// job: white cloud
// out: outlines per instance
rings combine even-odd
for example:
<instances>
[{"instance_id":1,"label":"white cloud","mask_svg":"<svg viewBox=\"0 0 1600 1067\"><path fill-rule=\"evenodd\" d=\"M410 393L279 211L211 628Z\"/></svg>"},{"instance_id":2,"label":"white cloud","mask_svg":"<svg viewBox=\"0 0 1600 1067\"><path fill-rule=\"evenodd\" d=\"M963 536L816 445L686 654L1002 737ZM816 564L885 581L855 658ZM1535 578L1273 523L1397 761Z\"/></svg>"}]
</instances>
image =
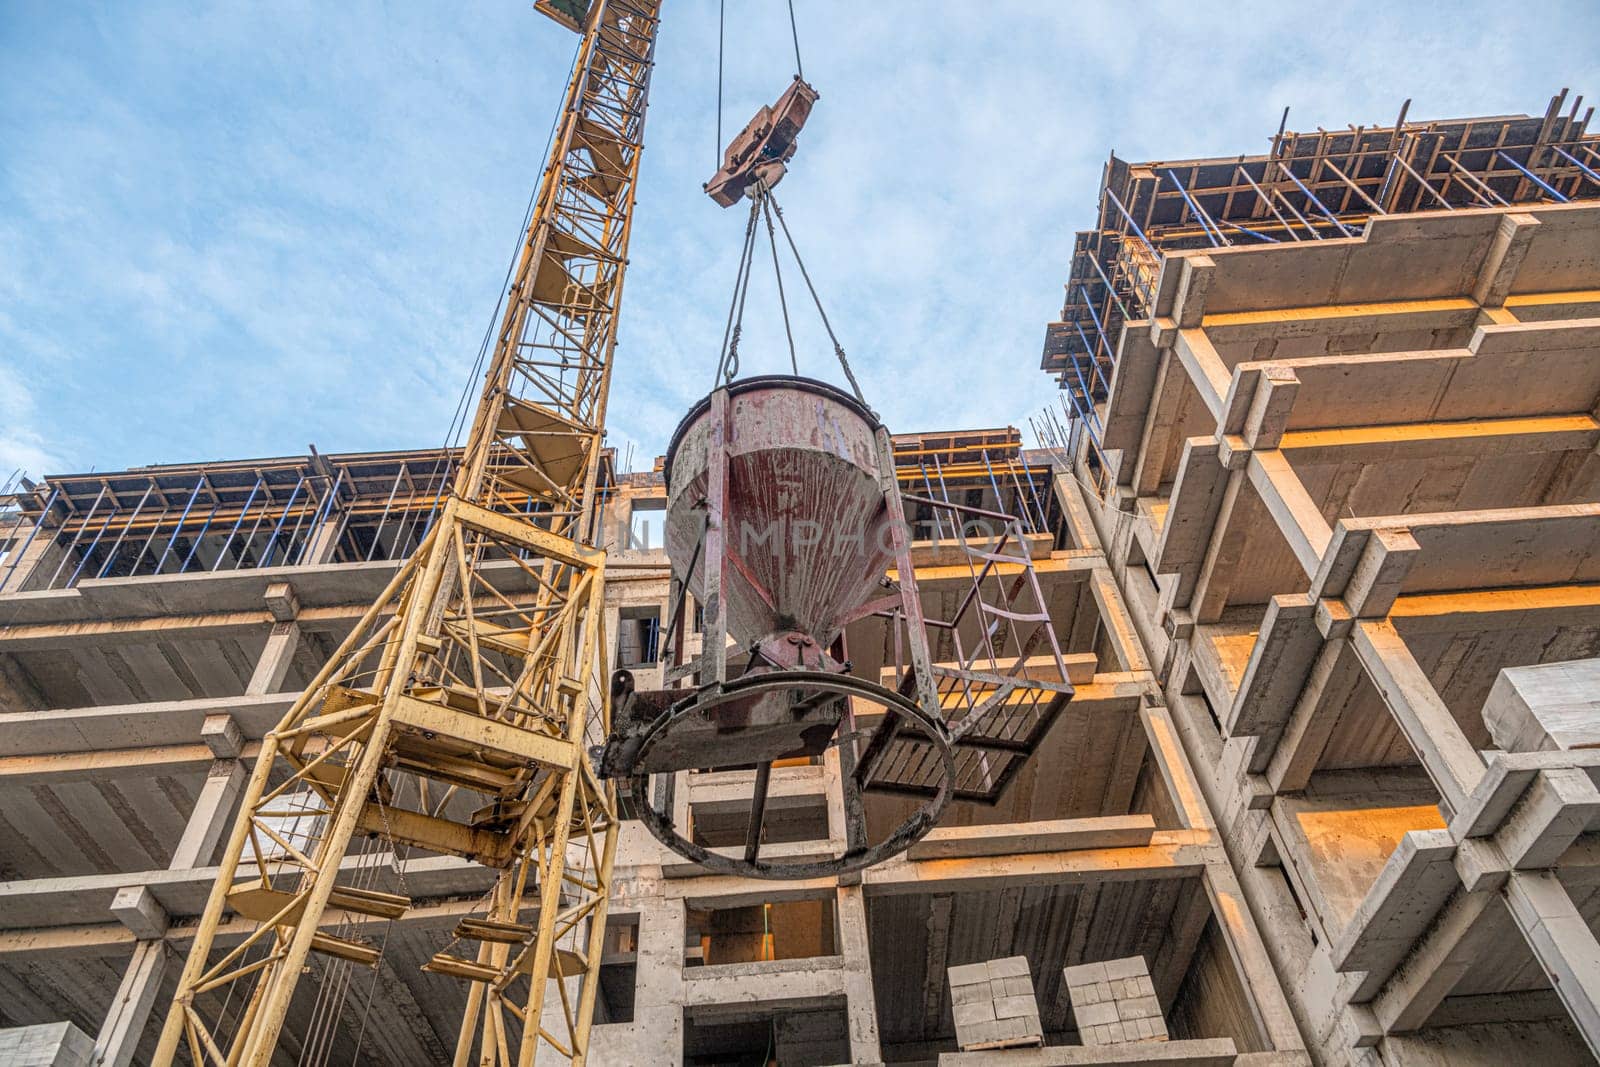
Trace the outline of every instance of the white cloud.
<instances>
[{"instance_id":1,"label":"white cloud","mask_svg":"<svg viewBox=\"0 0 1600 1067\"><path fill-rule=\"evenodd\" d=\"M84 12L8 13L0 58L0 386L17 398L0 407L0 456L77 468L256 454L430 445L442 438L488 319L566 74L573 38L521 5L399 7L150 3ZM1578 0L1547 5L1545 19L1505 22L1487 4L1462 4L1449 20L1409 5L1360 5L1311 20L1280 5L1235 4L1224 34L1206 5L803 1L797 4L806 74L824 94L779 195L830 316L873 403L897 429L1021 423L1054 393L1037 364L1043 325L1057 313L1073 232L1090 221L1103 160L1260 151L1289 103L1292 127L1387 122L1409 95L1414 117L1534 110L1562 83L1598 91L1595 10ZM717 4L674 0L666 5L609 422L612 440L646 466L687 406L709 387L726 313L743 213L717 209L698 190L714 166ZM788 82L792 59L785 7L730 3L725 70L725 138ZM750 370L788 364L769 279L754 283L742 347ZM792 267L785 275L804 371L841 379Z\"/></svg>"}]
</instances>

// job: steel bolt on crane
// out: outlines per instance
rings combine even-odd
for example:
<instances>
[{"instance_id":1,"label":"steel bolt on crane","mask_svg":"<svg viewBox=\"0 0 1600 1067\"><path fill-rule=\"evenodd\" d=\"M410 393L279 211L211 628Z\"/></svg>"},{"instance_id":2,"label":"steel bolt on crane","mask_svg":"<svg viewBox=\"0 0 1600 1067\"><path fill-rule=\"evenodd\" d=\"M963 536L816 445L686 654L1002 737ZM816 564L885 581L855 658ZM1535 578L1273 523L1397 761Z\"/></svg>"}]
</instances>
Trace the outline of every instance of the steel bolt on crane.
<instances>
[{"instance_id":1,"label":"steel bolt on crane","mask_svg":"<svg viewBox=\"0 0 1600 1067\"><path fill-rule=\"evenodd\" d=\"M582 37L481 394L447 500L425 539L277 726L264 740L161 1035L155 1062L168 1065L184 1049L194 1064L263 1066L274 1058L299 983L313 954L354 966L378 966L382 950L356 931L400 917L411 907L398 862L399 893L373 889L381 865L407 847L469 859L499 871L483 919L462 920L455 937L478 946L473 959L442 954L425 968L469 983L454 1062L531 1065L542 1046L578 1064L587 1052L617 828L616 786L595 777L585 752L609 733L609 693L604 668L604 574L595 503L609 385L660 6L659 0L540 0L536 7ZM483 565L500 559L519 575L525 594L510 596L489 580ZM228 909L254 927L241 939L220 929ZM337 1024L341 1005L318 1002L311 1025ZM546 1005L547 976L557 978L560 1005ZM530 915L524 893L538 893Z\"/></svg>"}]
</instances>

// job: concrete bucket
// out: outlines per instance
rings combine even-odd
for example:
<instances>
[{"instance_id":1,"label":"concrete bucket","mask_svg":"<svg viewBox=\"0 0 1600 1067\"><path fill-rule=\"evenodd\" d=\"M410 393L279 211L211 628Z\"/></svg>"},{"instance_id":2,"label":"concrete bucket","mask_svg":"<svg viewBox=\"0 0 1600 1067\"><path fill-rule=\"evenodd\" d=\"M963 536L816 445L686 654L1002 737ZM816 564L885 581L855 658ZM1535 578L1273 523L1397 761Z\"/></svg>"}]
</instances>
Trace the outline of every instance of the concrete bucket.
<instances>
[{"instance_id":1,"label":"concrete bucket","mask_svg":"<svg viewBox=\"0 0 1600 1067\"><path fill-rule=\"evenodd\" d=\"M851 673L843 634L849 623L880 611L916 663L929 663L888 433L863 403L830 385L796 376L747 378L723 386L692 408L675 432L664 463L667 486L666 549L679 589L667 634L661 689L638 688L630 670L612 676L613 732L599 755L600 774L629 780L634 809L653 834L680 855L721 873L770 878L806 878L860 869L907 847L933 824L949 798L954 772L949 738L931 676L907 674L893 689ZM846 815L844 854L788 859L762 858L764 811L774 763L822 758L837 745ZM744 856L716 853L692 840L674 820L672 795L680 772L755 769ZM868 841L855 753L878 753L895 737L920 739L937 786L921 805L879 841ZM692 594L702 617L700 649L693 651L682 608ZM899 581L885 581L892 566Z\"/></svg>"},{"instance_id":2,"label":"concrete bucket","mask_svg":"<svg viewBox=\"0 0 1600 1067\"><path fill-rule=\"evenodd\" d=\"M730 386L725 445L727 457L723 541L727 565L721 591L730 636L744 646L791 634L802 635L826 649L852 613L882 588L880 581L892 557L890 521L875 440L876 418L852 396L824 383L785 375L745 379ZM713 425L709 397L690 411L675 433L665 461L668 492L666 546L675 574L703 604L707 556L698 550L705 527Z\"/></svg>"}]
</instances>

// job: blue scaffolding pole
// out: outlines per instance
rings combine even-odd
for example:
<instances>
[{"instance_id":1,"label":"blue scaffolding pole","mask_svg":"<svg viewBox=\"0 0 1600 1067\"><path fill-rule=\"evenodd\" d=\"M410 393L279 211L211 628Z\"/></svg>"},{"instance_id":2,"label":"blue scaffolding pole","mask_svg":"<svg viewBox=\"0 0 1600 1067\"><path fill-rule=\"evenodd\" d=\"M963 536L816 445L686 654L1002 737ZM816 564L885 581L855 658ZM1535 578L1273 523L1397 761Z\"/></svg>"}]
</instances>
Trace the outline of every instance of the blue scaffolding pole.
<instances>
[{"instance_id":1,"label":"blue scaffolding pole","mask_svg":"<svg viewBox=\"0 0 1600 1067\"><path fill-rule=\"evenodd\" d=\"M1197 220L1199 220L1213 247L1220 247L1230 244L1215 225L1208 215L1190 195L1183 182L1170 169L1162 175L1171 180Z\"/></svg>"},{"instance_id":2,"label":"blue scaffolding pole","mask_svg":"<svg viewBox=\"0 0 1600 1067\"><path fill-rule=\"evenodd\" d=\"M216 562L212 566L211 570L215 571L219 566L240 527L254 500L264 483L264 475L258 473L258 477L250 493L218 555Z\"/></svg>"},{"instance_id":3,"label":"blue scaffolding pole","mask_svg":"<svg viewBox=\"0 0 1600 1067\"><path fill-rule=\"evenodd\" d=\"M1355 232L1343 224L1301 180L1282 160L1277 160L1278 165L1284 173L1300 190L1316 208L1346 236L1355 236Z\"/></svg>"},{"instance_id":4,"label":"blue scaffolding pole","mask_svg":"<svg viewBox=\"0 0 1600 1067\"><path fill-rule=\"evenodd\" d=\"M4 581L0 581L0 589L9 582L19 563L26 553L53 507L59 495L60 489L54 486L41 513L38 522L34 524L20 549L16 550L15 555L8 567Z\"/></svg>"},{"instance_id":5,"label":"blue scaffolding pole","mask_svg":"<svg viewBox=\"0 0 1600 1067\"><path fill-rule=\"evenodd\" d=\"M285 522L305 482L305 477L302 473L298 478L297 483L283 510L258 564L259 568L271 566L271 559L278 538Z\"/></svg>"},{"instance_id":6,"label":"blue scaffolding pole","mask_svg":"<svg viewBox=\"0 0 1600 1067\"><path fill-rule=\"evenodd\" d=\"M204 474L197 481L183 510L166 547L154 568L154 573L159 574L175 543L205 481Z\"/></svg>"},{"instance_id":7,"label":"blue scaffolding pole","mask_svg":"<svg viewBox=\"0 0 1600 1067\"><path fill-rule=\"evenodd\" d=\"M1503 151L1496 151L1495 155L1502 159L1518 170L1541 189L1561 203L1569 202L1569 198L1540 178L1525 166L1519 163Z\"/></svg>"},{"instance_id":8,"label":"blue scaffolding pole","mask_svg":"<svg viewBox=\"0 0 1600 1067\"><path fill-rule=\"evenodd\" d=\"M155 482L153 478L109 551L105 561L97 573L95 578L105 578L110 571L119 553L123 542L137 520L155 487Z\"/></svg>"}]
</instances>

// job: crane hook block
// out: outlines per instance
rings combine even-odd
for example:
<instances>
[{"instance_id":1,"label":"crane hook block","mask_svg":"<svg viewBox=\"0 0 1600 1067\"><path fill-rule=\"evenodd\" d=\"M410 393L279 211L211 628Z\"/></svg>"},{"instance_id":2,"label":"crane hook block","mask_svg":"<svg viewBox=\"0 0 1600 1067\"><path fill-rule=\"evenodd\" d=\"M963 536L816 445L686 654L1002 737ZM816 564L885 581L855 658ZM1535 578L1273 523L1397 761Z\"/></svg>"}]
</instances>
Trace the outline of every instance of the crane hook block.
<instances>
[{"instance_id":1,"label":"crane hook block","mask_svg":"<svg viewBox=\"0 0 1600 1067\"><path fill-rule=\"evenodd\" d=\"M721 206L728 207L736 203L752 183L760 181L770 188L784 175L786 162L793 157L797 147L796 138L803 127L819 94L810 84L797 77L773 105L762 107L726 150L721 168L704 187L708 195Z\"/></svg>"}]
</instances>

